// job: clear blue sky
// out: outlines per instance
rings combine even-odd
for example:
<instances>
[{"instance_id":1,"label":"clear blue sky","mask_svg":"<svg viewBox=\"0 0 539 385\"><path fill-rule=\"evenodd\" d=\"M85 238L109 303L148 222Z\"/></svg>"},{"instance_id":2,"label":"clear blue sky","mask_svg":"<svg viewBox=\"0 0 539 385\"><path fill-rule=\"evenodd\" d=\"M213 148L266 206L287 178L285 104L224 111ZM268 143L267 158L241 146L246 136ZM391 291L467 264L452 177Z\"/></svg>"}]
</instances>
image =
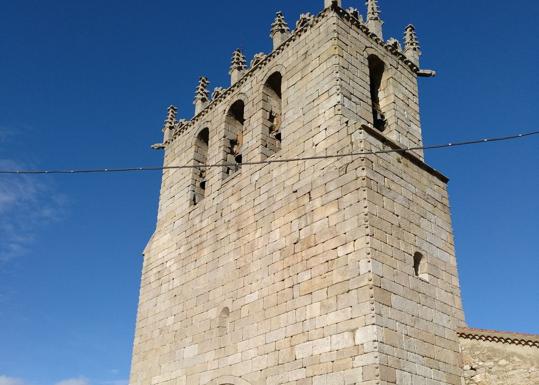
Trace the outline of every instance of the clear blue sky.
<instances>
[{"instance_id":1,"label":"clear blue sky","mask_svg":"<svg viewBox=\"0 0 539 385\"><path fill-rule=\"evenodd\" d=\"M200 74L208 75L213 86L228 86L228 68L232 50L241 46L250 58L256 52L270 50L269 30L275 11L282 9L292 26L303 11L319 12L324 0L190 1L19 0L2 2L0 17L0 165L4 167L99 167L160 165L162 153L149 150L149 145L161 140L160 130L168 104L178 105L181 117L191 117L194 87ZM143 249L155 226L160 173L131 175L0 177L0 385L121 385L128 377ZM416 23L424 54L422 66L438 70L438 78L420 80L423 133L427 144L537 130L539 5L536 0L410 1L381 0L386 36L401 37L405 24ZM539 234L539 138L529 140L427 152L428 163L451 177L450 189L463 298L469 325L476 327L539 333L539 249L537 245ZM356 6L365 14L363 1L344 0L344 6Z\"/></svg>"}]
</instances>

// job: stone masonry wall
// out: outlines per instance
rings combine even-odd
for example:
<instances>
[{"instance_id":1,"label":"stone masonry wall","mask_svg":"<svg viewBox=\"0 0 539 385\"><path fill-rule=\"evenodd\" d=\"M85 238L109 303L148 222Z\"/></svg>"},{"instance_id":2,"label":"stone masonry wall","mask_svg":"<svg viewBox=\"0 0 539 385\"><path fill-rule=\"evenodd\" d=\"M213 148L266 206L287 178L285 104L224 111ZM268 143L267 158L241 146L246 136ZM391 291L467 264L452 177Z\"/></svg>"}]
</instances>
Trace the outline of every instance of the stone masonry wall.
<instances>
[{"instance_id":1,"label":"stone masonry wall","mask_svg":"<svg viewBox=\"0 0 539 385\"><path fill-rule=\"evenodd\" d=\"M206 198L194 207L189 201L190 170L164 171L157 229L146 249L132 367L131 384L202 384L224 375L249 378L252 383L265 383L265 378L273 377L276 382L288 381L281 373L290 373L290 378L303 378L307 375L301 360L296 362L295 351L305 351L307 346L295 347L309 341L317 341L319 354L330 350L321 324L316 328L316 317L322 312L328 315L329 310L318 310L326 294L321 285L314 304L310 281L332 271L336 250L324 256L325 244L336 237L337 220L333 219L331 232L328 218L336 204L326 208L329 199L322 200L326 182L335 178L335 170L324 175L332 161L320 161L307 164L284 163L279 165L246 167L225 180L219 168L208 169ZM334 35L334 17L326 17L241 87L202 121L168 147L165 156L165 165L178 165L191 163L192 142L201 128L210 127L209 163L222 162L224 118L230 105L239 98L244 99L246 123L244 161L259 159L258 137L262 135L262 87L267 77L277 70L283 71L283 150L274 156L294 157L335 150L341 137L334 111L338 102L334 50L331 40ZM314 323L304 329L318 329L313 334L303 333L303 322ZM312 188L320 189L313 198ZM318 240L314 238L313 231L318 231Z\"/></svg>"},{"instance_id":2,"label":"stone masonry wall","mask_svg":"<svg viewBox=\"0 0 539 385\"><path fill-rule=\"evenodd\" d=\"M419 108L419 94L416 74L401 60L392 54L382 45L373 43L371 38L362 33L358 33L356 22L352 19L345 16L339 20L337 37L341 48L339 52L340 72L342 92L342 110L344 115L352 121L367 122L372 126L373 122L370 95L368 56L373 55L377 56L385 64L385 68L382 87L384 88L384 111L387 121L387 126L384 132L385 136L403 147L415 147L423 145L422 139ZM423 151L419 150L415 153L423 159Z\"/></svg>"},{"instance_id":3,"label":"stone masonry wall","mask_svg":"<svg viewBox=\"0 0 539 385\"><path fill-rule=\"evenodd\" d=\"M464 324L447 189L445 177L428 172L399 154L389 153L367 158L363 166L365 183L360 190L366 195L363 225L367 233L360 260L361 267L372 274L371 301L376 327L369 326L366 333L376 334L376 343L368 348L380 359L380 379L389 383L408 384L460 384L461 372L458 364L459 346L456 329ZM383 150L390 148L379 141L385 137L404 147L421 145L417 79L413 71L381 47L373 44L364 34L353 33L352 21L342 17L338 25L340 84L342 88L342 113L344 122L365 121L373 123L369 95L368 56L374 54L385 62L393 100L387 128L382 135L359 135L356 130L354 135L364 149ZM413 256L417 251L424 255L426 281L414 275ZM420 158L424 157L422 151L413 151Z\"/></svg>"},{"instance_id":4,"label":"stone masonry wall","mask_svg":"<svg viewBox=\"0 0 539 385\"><path fill-rule=\"evenodd\" d=\"M459 345L456 329L464 323L453 240L449 206L445 179L421 168L410 159L395 153L387 153L368 158L365 163L367 184L364 190L367 213L364 225L369 235L361 261L368 271L372 272L373 278L371 295L376 326L369 329L376 334L376 344L371 348L380 358L381 367L385 369L381 375L386 382L407 385L438 384L460 384L461 374L459 366ZM372 135L363 135L364 148L374 150L384 150L391 148ZM422 277L415 275L413 256L418 251L425 257Z\"/></svg>"},{"instance_id":5,"label":"stone masonry wall","mask_svg":"<svg viewBox=\"0 0 539 385\"><path fill-rule=\"evenodd\" d=\"M189 200L193 170L165 170L163 177L157 229L146 247L130 385L352 385L460 385L456 328L462 318L445 178L412 155L395 153L246 166L227 178L219 167L208 169L205 198L195 205ZM290 41L256 72L247 78L221 103L210 110L166 147L165 166L194 163L194 141L201 129L209 127L209 164L222 162L224 151L225 114L237 99L245 101L244 162L263 159L263 84L275 70L283 74L282 148L273 158L289 158L397 147L375 131L362 125L368 121L368 70L351 71L346 61L361 68L362 59L356 56L370 40L335 11L327 8L302 35ZM420 251L426 256L428 283L413 275L413 252ZM414 75L408 66L400 66L394 78L412 79ZM407 136L406 129L396 124L387 135L393 139ZM417 143L421 138L418 126L402 144ZM394 116L411 114L397 105ZM408 111L418 110L414 100Z\"/></svg>"},{"instance_id":6,"label":"stone masonry wall","mask_svg":"<svg viewBox=\"0 0 539 385\"><path fill-rule=\"evenodd\" d=\"M536 346L527 346L517 345L495 342L461 339L465 384L470 385L535 385L539 384L539 348Z\"/></svg>"}]
</instances>

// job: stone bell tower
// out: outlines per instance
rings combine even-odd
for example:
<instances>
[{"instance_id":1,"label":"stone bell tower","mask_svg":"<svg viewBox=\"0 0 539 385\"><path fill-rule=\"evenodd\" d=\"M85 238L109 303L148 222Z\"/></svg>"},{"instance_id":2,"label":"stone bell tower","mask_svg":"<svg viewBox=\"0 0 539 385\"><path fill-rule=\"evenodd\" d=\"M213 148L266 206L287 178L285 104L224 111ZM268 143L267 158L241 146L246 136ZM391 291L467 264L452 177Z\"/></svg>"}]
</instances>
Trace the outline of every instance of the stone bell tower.
<instances>
[{"instance_id":1,"label":"stone bell tower","mask_svg":"<svg viewBox=\"0 0 539 385\"><path fill-rule=\"evenodd\" d=\"M406 27L404 48L397 39L383 40L381 10L376 0L368 0L365 19L356 8L344 9L341 1L324 1L325 8L318 15L302 14L293 29L279 12L271 27L272 52L257 54L249 64L240 49L234 52L230 69L231 87L214 89L211 98L206 77L200 79L195 96L195 117L177 121L175 107L170 108L163 130L164 166L157 226L145 253L130 385L353 385L461 385L457 327L464 325L445 176L425 164L422 150L402 150L422 145L418 98L417 76L431 76L434 72L420 69L420 49L414 26ZM188 165L193 168L169 168Z\"/></svg>"}]
</instances>

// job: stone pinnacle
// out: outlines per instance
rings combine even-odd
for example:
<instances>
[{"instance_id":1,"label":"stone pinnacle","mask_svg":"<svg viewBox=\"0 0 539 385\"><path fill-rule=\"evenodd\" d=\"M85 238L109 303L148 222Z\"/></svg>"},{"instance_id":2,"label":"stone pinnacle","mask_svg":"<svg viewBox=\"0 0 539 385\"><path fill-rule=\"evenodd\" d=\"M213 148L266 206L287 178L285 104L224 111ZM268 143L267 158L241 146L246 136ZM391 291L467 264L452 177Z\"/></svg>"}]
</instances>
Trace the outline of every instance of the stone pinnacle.
<instances>
[{"instance_id":1,"label":"stone pinnacle","mask_svg":"<svg viewBox=\"0 0 539 385\"><path fill-rule=\"evenodd\" d=\"M233 53L232 59L231 62L230 72L235 71L233 70L242 71L246 69L246 59L244 55L240 49L236 49Z\"/></svg>"},{"instance_id":2,"label":"stone pinnacle","mask_svg":"<svg viewBox=\"0 0 539 385\"><path fill-rule=\"evenodd\" d=\"M414 26L410 24L406 27L404 39L405 43L404 53L408 58L411 61L416 65L419 66L419 57L421 56L420 45L417 36L416 31Z\"/></svg>"},{"instance_id":3,"label":"stone pinnacle","mask_svg":"<svg viewBox=\"0 0 539 385\"><path fill-rule=\"evenodd\" d=\"M367 0L367 6L368 10L367 19L367 25L370 31L375 34L381 39L383 39L383 35L382 28L383 22L381 18L381 13L378 4L377 0Z\"/></svg>"},{"instance_id":4,"label":"stone pinnacle","mask_svg":"<svg viewBox=\"0 0 539 385\"><path fill-rule=\"evenodd\" d=\"M198 100L202 100L206 101L209 100L209 93L208 88L209 82L208 80L205 76L201 76L195 92L195 101Z\"/></svg>"},{"instance_id":5,"label":"stone pinnacle","mask_svg":"<svg viewBox=\"0 0 539 385\"><path fill-rule=\"evenodd\" d=\"M275 19L271 26L271 32L270 37L273 37L275 34L280 33L289 33L290 31L289 27L284 17L283 13L280 11L276 13L276 15Z\"/></svg>"}]
</instances>

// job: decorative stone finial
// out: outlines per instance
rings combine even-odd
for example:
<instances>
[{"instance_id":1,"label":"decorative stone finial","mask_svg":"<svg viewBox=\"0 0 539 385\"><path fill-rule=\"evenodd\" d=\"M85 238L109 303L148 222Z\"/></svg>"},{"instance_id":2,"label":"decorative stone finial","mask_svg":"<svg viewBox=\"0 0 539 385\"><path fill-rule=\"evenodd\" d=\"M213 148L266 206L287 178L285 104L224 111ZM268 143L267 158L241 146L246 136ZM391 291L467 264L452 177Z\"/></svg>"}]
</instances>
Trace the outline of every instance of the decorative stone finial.
<instances>
[{"instance_id":1,"label":"decorative stone finial","mask_svg":"<svg viewBox=\"0 0 539 385\"><path fill-rule=\"evenodd\" d=\"M246 59L244 55L240 49L236 49L233 54L231 64L230 70L229 74L231 75L231 85L235 84L243 75L246 69Z\"/></svg>"},{"instance_id":2,"label":"decorative stone finial","mask_svg":"<svg viewBox=\"0 0 539 385\"><path fill-rule=\"evenodd\" d=\"M359 11L357 8L353 7L349 7L346 11L353 17L361 22L363 22L363 18L359 12Z\"/></svg>"},{"instance_id":3,"label":"decorative stone finial","mask_svg":"<svg viewBox=\"0 0 539 385\"><path fill-rule=\"evenodd\" d=\"M164 122L164 125L162 130L164 134L164 143L165 143L171 139L174 128L176 121L177 108L172 105L168 107L167 112L167 116Z\"/></svg>"},{"instance_id":4,"label":"decorative stone finial","mask_svg":"<svg viewBox=\"0 0 539 385\"><path fill-rule=\"evenodd\" d=\"M290 30L282 12L280 10L276 15L275 19L271 27L271 32L270 36L273 40L273 50L280 46L283 42L287 40L290 35Z\"/></svg>"},{"instance_id":5,"label":"decorative stone finial","mask_svg":"<svg viewBox=\"0 0 539 385\"><path fill-rule=\"evenodd\" d=\"M381 13L378 4L378 0L367 0L367 7L368 11L367 22L367 26L371 32L377 35L381 39L383 39L383 33L382 28L383 22L381 18Z\"/></svg>"},{"instance_id":6,"label":"decorative stone finial","mask_svg":"<svg viewBox=\"0 0 539 385\"><path fill-rule=\"evenodd\" d=\"M337 6L342 7L342 0L324 0L324 8L327 8L332 6L334 2Z\"/></svg>"},{"instance_id":7,"label":"decorative stone finial","mask_svg":"<svg viewBox=\"0 0 539 385\"><path fill-rule=\"evenodd\" d=\"M402 48L401 44L398 40L394 38L389 38L386 44L386 45L391 51L396 52L402 52Z\"/></svg>"},{"instance_id":8,"label":"decorative stone finial","mask_svg":"<svg viewBox=\"0 0 539 385\"><path fill-rule=\"evenodd\" d=\"M211 95L212 100L214 100L218 98L224 93L224 89L221 87L215 87L212 93L212 97Z\"/></svg>"},{"instance_id":9,"label":"decorative stone finial","mask_svg":"<svg viewBox=\"0 0 539 385\"><path fill-rule=\"evenodd\" d=\"M209 84L209 81L205 76L200 77L198 85L195 92L195 97L194 101L195 107L195 116L199 113L208 105L209 101L209 93L207 88Z\"/></svg>"},{"instance_id":10,"label":"decorative stone finial","mask_svg":"<svg viewBox=\"0 0 539 385\"><path fill-rule=\"evenodd\" d=\"M264 60L267 56L265 53L261 52L254 55L253 59L251 61L250 67L252 68L254 67Z\"/></svg>"},{"instance_id":11,"label":"decorative stone finial","mask_svg":"<svg viewBox=\"0 0 539 385\"><path fill-rule=\"evenodd\" d=\"M301 14L297 22L296 23L296 30L300 29L309 25L313 23L314 17L311 13L303 13L305 14Z\"/></svg>"},{"instance_id":12,"label":"decorative stone finial","mask_svg":"<svg viewBox=\"0 0 539 385\"><path fill-rule=\"evenodd\" d=\"M414 26L410 24L406 27L404 41L405 39L405 46L404 53L407 58L417 66L419 67L421 54L420 47L415 28Z\"/></svg>"}]
</instances>

